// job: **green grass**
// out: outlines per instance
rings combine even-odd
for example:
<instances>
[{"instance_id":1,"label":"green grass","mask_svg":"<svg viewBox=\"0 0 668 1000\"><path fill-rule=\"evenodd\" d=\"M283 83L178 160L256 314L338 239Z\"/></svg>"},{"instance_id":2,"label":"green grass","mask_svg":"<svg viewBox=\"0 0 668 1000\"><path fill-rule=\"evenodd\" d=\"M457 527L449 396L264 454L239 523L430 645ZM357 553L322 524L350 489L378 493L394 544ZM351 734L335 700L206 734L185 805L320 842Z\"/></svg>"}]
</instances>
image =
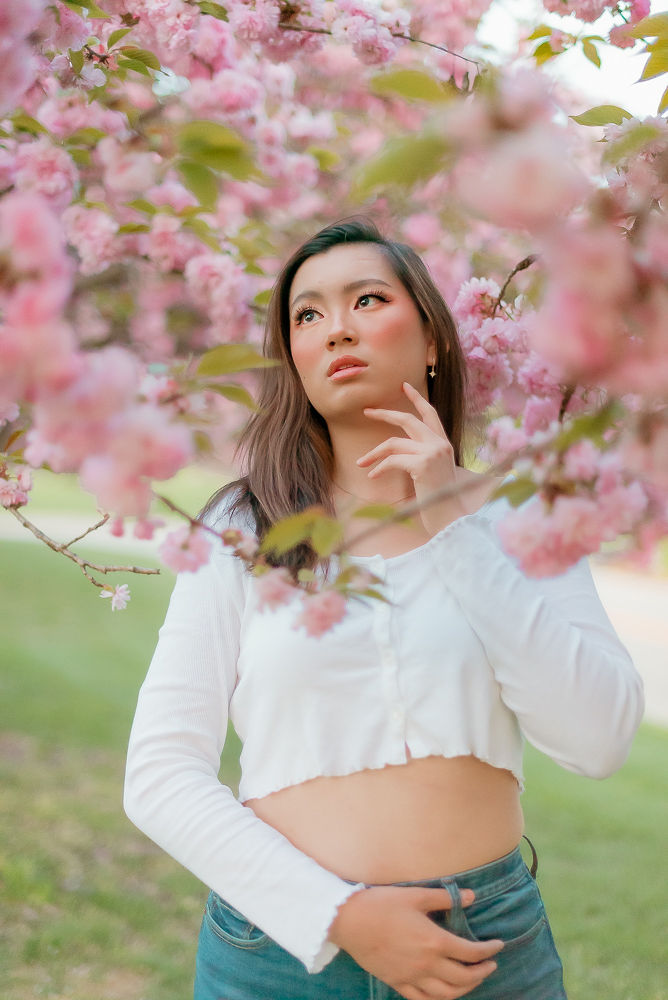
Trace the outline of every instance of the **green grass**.
<instances>
[{"instance_id":1,"label":"green grass","mask_svg":"<svg viewBox=\"0 0 668 1000\"><path fill-rule=\"evenodd\" d=\"M196 940L206 889L134 829L121 811L123 757L137 692L147 666L172 585L169 576L131 578L132 600L126 611L113 613L72 564L37 546L3 542L0 563L0 605L4 611L0 662L0 779L3 821L0 825L0 995L5 1000L186 1000L190 996ZM540 858L539 881L566 969L570 1000L660 1000L665 994L663 954L666 911L661 876L667 820L663 789L668 732L644 725L623 771L603 783L577 778L529 749L526 757L527 789L524 799L528 833L537 846ZM238 778L237 743L234 738L225 753L221 773L234 787Z\"/></svg>"}]
</instances>

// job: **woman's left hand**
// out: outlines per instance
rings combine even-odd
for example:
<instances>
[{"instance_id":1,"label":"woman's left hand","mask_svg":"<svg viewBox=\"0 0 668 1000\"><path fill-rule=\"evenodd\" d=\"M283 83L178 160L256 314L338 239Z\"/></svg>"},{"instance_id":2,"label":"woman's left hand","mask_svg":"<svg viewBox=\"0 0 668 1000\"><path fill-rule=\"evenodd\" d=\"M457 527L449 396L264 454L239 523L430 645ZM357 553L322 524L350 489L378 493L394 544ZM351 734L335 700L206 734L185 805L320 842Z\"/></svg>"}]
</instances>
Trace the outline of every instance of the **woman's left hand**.
<instances>
[{"instance_id":1,"label":"woman's left hand","mask_svg":"<svg viewBox=\"0 0 668 1000\"><path fill-rule=\"evenodd\" d=\"M367 408L363 411L367 417L399 426L408 437L391 437L358 459L357 465L364 467L378 463L369 473L369 478L375 478L392 469L404 470L412 477L417 502L424 500L439 489L456 484L456 467L453 450L436 411L412 385L405 381L402 386L404 392L417 411L417 415L400 411L377 408ZM429 505L419 511L422 522L429 535L433 535L466 512L460 497L455 495Z\"/></svg>"}]
</instances>

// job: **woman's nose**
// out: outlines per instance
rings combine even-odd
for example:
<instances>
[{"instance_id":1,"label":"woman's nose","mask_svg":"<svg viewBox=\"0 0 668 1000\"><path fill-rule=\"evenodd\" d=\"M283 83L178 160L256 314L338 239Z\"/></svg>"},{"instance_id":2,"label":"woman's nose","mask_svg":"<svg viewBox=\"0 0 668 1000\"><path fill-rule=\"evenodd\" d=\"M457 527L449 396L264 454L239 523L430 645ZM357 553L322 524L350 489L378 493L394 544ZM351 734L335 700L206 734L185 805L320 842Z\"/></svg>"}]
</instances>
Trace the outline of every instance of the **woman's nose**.
<instances>
[{"instance_id":1,"label":"woman's nose","mask_svg":"<svg viewBox=\"0 0 668 1000\"><path fill-rule=\"evenodd\" d=\"M356 343L358 339L357 335L349 322L342 316L333 316L328 335L328 345L331 349L340 343Z\"/></svg>"}]
</instances>

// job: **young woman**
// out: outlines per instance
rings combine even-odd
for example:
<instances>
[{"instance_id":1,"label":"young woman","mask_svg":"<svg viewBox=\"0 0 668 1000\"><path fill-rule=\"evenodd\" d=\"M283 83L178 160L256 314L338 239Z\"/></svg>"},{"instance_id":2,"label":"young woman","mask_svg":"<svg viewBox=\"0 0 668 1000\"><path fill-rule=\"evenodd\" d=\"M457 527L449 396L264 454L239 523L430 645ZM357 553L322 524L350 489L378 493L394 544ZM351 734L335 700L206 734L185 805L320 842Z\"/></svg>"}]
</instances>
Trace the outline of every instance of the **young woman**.
<instances>
[{"instance_id":1,"label":"young woman","mask_svg":"<svg viewBox=\"0 0 668 1000\"><path fill-rule=\"evenodd\" d=\"M282 363L266 371L259 409L244 434L246 476L212 498L206 516L215 527L239 526L261 537L275 520L316 503L340 517L351 540L359 530L350 513L368 500L403 506L446 486L462 488L407 523L393 524L350 548L352 561L380 577L386 600L352 601L344 619L318 640L294 625L300 601L260 612L255 580L222 544L199 572L180 575L138 705L129 748L125 805L131 820L210 887L197 956L195 1000L354 1000L404 997L408 1000L559 1000L565 996L561 968L536 882L520 855L523 736L571 771L601 778L622 766L642 714L642 684L598 600L585 560L559 578L528 580L501 549L495 526L508 505L489 499L499 482L461 467L461 442L465 419L465 367L452 317L419 258L409 247L384 239L370 222L355 219L328 227L302 246L284 266L270 304L265 352ZM239 799L216 778L229 717L243 742ZM288 567L327 570L302 546L283 560Z\"/></svg>"}]
</instances>

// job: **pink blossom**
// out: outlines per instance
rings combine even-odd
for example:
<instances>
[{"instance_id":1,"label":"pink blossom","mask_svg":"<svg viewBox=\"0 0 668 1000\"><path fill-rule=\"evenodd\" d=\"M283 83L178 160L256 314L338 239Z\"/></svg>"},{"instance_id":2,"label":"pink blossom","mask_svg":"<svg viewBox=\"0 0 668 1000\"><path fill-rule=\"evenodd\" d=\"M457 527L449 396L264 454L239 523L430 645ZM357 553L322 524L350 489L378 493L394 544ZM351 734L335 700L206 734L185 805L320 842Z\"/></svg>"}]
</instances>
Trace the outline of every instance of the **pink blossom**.
<instances>
[{"instance_id":1,"label":"pink blossom","mask_svg":"<svg viewBox=\"0 0 668 1000\"><path fill-rule=\"evenodd\" d=\"M345 617L346 601L344 596L338 591L331 589L327 589L312 595L305 595L302 600L302 611L296 620L294 627L303 626L310 637L320 637Z\"/></svg>"},{"instance_id":2,"label":"pink blossom","mask_svg":"<svg viewBox=\"0 0 668 1000\"><path fill-rule=\"evenodd\" d=\"M478 321L484 317L491 316L496 301L500 292L500 288L496 281L486 278L474 277L462 283L453 306L453 311L458 320L473 320Z\"/></svg>"},{"instance_id":3,"label":"pink blossom","mask_svg":"<svg viewBox=\"0 0 668 1000\"><path fill-rule=\"evenodd\" d=\"M253 6L246 0L228 0L227 8L230 27L235 37L248 41L265 41L272 37L278 31L279 13L279 4L273 0L255 0Z\"/></svg>"},{"instance_id":4,"label":"pink blossom","mask_svg":"<svg viewBox=\"0 0 668 1000\"><path fill-rule=\"evenodd\" d=\"M18 189L42 195L56 211L61 210L70 204L78 177L75 165L68 153L63 149L53 145L46 137L42 136L33 141L20 144L17 150L15 160L15 184Z\"/></svg>"},{"instance_id":5,"label":"pink blossom","mask_svg":"<svg viewBox=\"0 0 668 1000\"><path fill-rule=\"evenodd\" d=\"M219 337L229 340L244 338L250 319L250 311L248 303L252 293L248 275L226 254L207 253L193 257L187 263L185 269L185 278L194 300L209 316Z\"/></svg>"},{"instance_id":6,"label":"pink blossom","mask_svg":"<svg viewBox=\"0 0 668 1000\"><path fill-rule=\"evenodd\" d=\"M237 59L235 36L232 26L228 23L213 17L202 17L199 22L197 35L193 45L193 52L194 58L189 75L191 79L196 78L201 73L205 72L202 63L210 67L214 73L224 68L228 68L234 65Z\"/></svg>"},{"instance_id":7,"label":"pink blossom","mask_svg":"<svg viewBox=\"0 0 668 1000\"><path fill-rule=\"evenodd\" d=\"M171 569L175 572L193 572L209 561L211 547L211 541L206 530L185 525L168 534L158 549L161 560Z\"/></svg>"},{"instance_id":8,"label":"pink blossom","mask_svg":"<svg viewBox=\"0 0 668 1000\"><path fill-rule=\"evenodd\" d=\"M107 108L99 102L90 102L82 92L69 91L63 94L58 93L48 98L40 104L35 116L44 126L58 138L66 138L80 129L89 127L99 129L109 136L121 136L129 132L127 117L122 112Z\"/></svg>"},{"instance_id":9,"label":"pink blossom","mask_svg":"<svg viewBox=\"0 0 668 1000\"><path fill-rule=\"evenodd\" d=\"M97 208L86 208L81 205L72 205L63 214L63 221L68 240L77 251L80 259L80 269L82 274L92 274L103 270L118 257L119 247L116 238L119 226L113 217L107 212Z\"/></svg>"},{"instance_id":10,"label":"pink blossom","mask_svg":"<svg viewBox=\"0 0 668 1000\"><path fill-rule=\"evenodd\" d=\"M290 575L286 569L279 567L270 570L255 578L255 585L258 598L258 609L263 610L267 609L273 610L293 600L297 591Z\"/></svg>"},{"instance_id":11,"label":"pink blossom","mask_svg":"<svg viewBox=\"0 0 668 1000\"><path fill-rule=\"evenodd\" d=\"M564 152L564 138L557 135L553 128L537 127L524 132L514 133L500 141L475 163L463 163L458 166L457 187L461 197L474 211L500 226L540 231L553 225L576 205L587 193L588 186L583 174Z\"/></svg>"},{"instance_id":12,"label":"pink blossom","mask_svg":"<svg viewBox=\"0 0 668 1000\"><path fill-rule=\"evenodd\" d=\"M600 514L595 498L558 496L549 511L540 501L533 501L509 513L497 527L505 549L518 560L522 568L529 576L540 577L559 575L584 556L597 551L603 539Z\"/></svg>"},{"instance_id":13,"label":"pink blossom","mask_svg":"<svg viewBox=\"0 0 668 1000\"><path fill-rule=\"evenodd\" d=\"M611 27L608 34L608 40L610 44L620 49L633 47L637 41L631 33L632 28L630 24L622 24Z\"/></svg>"},{"instance_id":14,"label":"pink blossom","mask_svg":"<svg viewBox=\"0 0 668 1000\"><path fill-rule=\"evenodd\" d=\"M198 239L191 233L183 229L181 220L177 217L158 212L152 219L150 232L146 236L144 241L146 254L162 271L167 272L183 269L191 258L201 253L202 245Z\"/></svg>"},{"instance_id":15,"label":"pink blossom","mask_svg":"<svg viewBox=\"0 0 668 1000\"><path fill-rule=\"evenodd\" d=\"M172 178L165 181L148 189L145 195L146 199L156 206L168 205L178 213L187 208L198 205L197 198L176 179Z\"/></svg>"},{"instance_id":16,"label":"pink blossom","mask_svg":"<svg viewBox=\"0 0 668 1000\"><path fill-rule=\"evenodd\" d=\"M491 421L487 427L485 449L485 460L493 464L500 462L520 451L525 447L528 441L527 435L523 427L518 427L513 419L507 415Z\"/></svg>"},{"instance_id":17,"label":"pink blossom","mask_svg":"<svg viewBox=\"0 0 668 1000\"><path fill-rule=\"evenodd\" d=\"M543 397L532 395L527 400L524 407L522 417L522 425L527 435L532 438L538 431L546 431L558 417L561 403L561 396Z\"/></svg>"},{"instance_id":18,"label":"pink blossom","mask_svg":"<svg viewBox=\"0 0 668 1000\"><path fill-rule=\"evenodd\" d=\"M157 518L141 518L136 521L133 531L134 537L141 540L149 540L153 539L154 533L157 528L164 526L164 520Z\"/></svg>"},{"instance_id":19,"label":"pink blossom","mask_svg":"<svg viewBox=\"0 0 668 1000\"><path fill-rule=\"evenodd\" d=\"M19 408L17 404L13 402L9 402L0 406L0 425L4 423L11 423L17 419L19 415Z\"/></svg>"},{"instance_id":20,"label":"pink blossom","mask_svg":"<svg viewBox=\"0 0 668 1000\"><path fill-rule=\"evenodd\" d=\"M0 10L0 38L7 38L11 35L26 37L36 28L47 4L47 0L3 0Z\"/></svg>"},{"instance_id":21,"label":"pink blossom","mask_svg":"<svg viewBox=\"0 0 668 1000\"><path fill-rule=\"evenodd\" d=\"M195 79L184 95L184 99L188 105L200 115L217 115L224 114L230 116L246 114L254 110L258 112L264 97L264 89L254 77L237 69L222 69L211 79Z\"/></svg>"},{"instance_id":22,"label":"pink blossom","mask_svg":"<svg viewBox=\"0 0 668 1000\"><path fill-rule=\"evenodd\" d=\"M22 489L20 483L14 479L10 479L0 478L0 505L6 508L17 508L27 503L29 498L26 490Z\"/></svg>"},{"instance_id":23,"label":"pink blossom","mask_svg":"<svg viewBox=\"0 0 668 1000\"><path fill-rule=\"evenodd\" d=\"M79 51L94 32L91 25L59 0L52 0L52 5L48 7L39 26L43 47L59 51L70 49L74 51Z\"/></svg>"},{"instance_id":24,"label":"pink blossom","mask_svg":"<svg viewBox=\"0 0 668 1000\"><path fill-rule=\"evenodd\" d=\"M119 610L124 610L131 598L129 587L127 584L122 584L115 587L116 588L106 587L100 591L100 598L111 598L111 605L112 611Z\"/></svg>"},{"instance_id":25,"label":"pink blossom","mask_svg":"<svg viewBox=\"0 0 668 1000\"><path fill-rule=\"evenodd\" d=\"M151 152L132 151L124 146L111 136L106 136L97 144L96 154L104 169L104 182L109 191L125 194L142 193L154 184L156 169L160 157Z\"/></svg>"},{"instance_id":26,"label":"pink blossom","mask_svg":"<svg viewBox=\"0 0 668 1000\"><path fill-rule=\"evenodd\" d=\"M28 89L34 81L37 68L36 60L30 48L22 41L15 39L6 39L0 34L0 115L8 114L15 109Z\"/></svg>"},{"instance_id":27,"label":"pink blossom","mask_svg":"<svg viewBox=\"0 0 668 1000\"><path fill-rule=\"evenodd\" d=\"M593 480L597 475L601 458L601 453L589 439L583 439L569 448L564 455L564 471L569 478L578 481L586 481Z\"/></svg>"},{"instance_id":28,"label":"pink blossom","mask_svg":"<svg viewBox=\"0 0 668 1000\"><path fill-rule=\"evenodd\" d=\"M635 24L646 17L649 16L651 7L650 0L629 0L630 16L630 20L632 24Z\"/></svg>"},{"instance_id":29,"label":"pink blossom","mask_svg":"<svg viewBox=\"0 0 668 1000\"><path fill-rule=\"evenodd\" d=\"M405 238L421 250L438 241L442 236L442 227L440 221L436 216L429 213L417 213L410 216L404 221L403 228Z\"/></svg>"}]
</instances>

